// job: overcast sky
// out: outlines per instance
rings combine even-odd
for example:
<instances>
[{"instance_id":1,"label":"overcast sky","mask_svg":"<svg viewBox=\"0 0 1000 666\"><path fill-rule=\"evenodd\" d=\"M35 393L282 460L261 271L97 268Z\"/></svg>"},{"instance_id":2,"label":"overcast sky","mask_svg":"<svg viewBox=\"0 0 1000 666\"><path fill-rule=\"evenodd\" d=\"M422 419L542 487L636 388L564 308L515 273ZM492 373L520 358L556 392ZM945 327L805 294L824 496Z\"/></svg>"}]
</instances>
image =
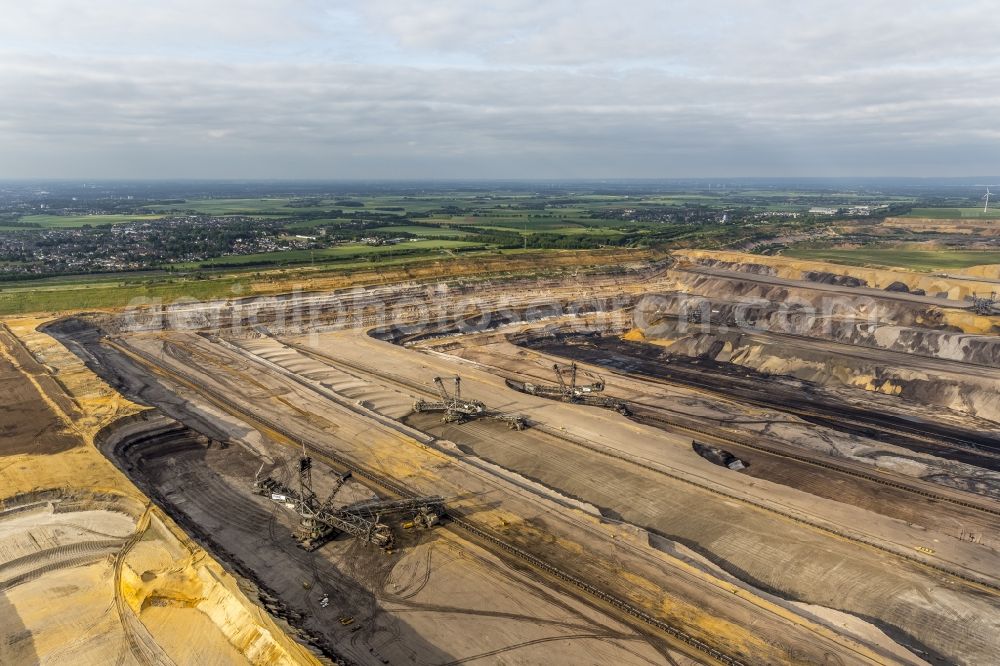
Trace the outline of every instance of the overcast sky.
<instances>
[{"instance_id":1,"label":"overcast sky","mask_svg":"<svg viewBox=\"0 0 1000 666\"><path fill-rule=\"evenodd\" d=\"M319 178L556 178L754 176L960 176L1000 174L1000 12L994 1L828 0L328 0L0 0L0 178L66 177Z\"/></svg>"}]
</instances>

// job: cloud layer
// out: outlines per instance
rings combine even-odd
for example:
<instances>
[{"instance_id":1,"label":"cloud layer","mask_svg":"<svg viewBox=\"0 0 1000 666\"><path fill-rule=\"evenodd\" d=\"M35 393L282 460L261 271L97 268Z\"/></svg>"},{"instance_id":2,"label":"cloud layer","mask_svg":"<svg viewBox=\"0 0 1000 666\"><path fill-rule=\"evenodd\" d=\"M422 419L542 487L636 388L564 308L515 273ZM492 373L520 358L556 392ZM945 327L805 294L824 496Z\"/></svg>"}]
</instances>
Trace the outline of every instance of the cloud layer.
<instances>
[{"instance_id":1,"label":"cloud layer","mask_svg":"<svg viewBox=\"0 0 1000 666\"><path fill-rule=\"evenodd\" d=\"M6 8L0 43L0 177L301 177L324 178L499 177L636 177L822 175L960 175L998 173L1000 48L989 3L843 2L788 3L720 0L716 3L576 0L463 2L457 0L324 2L319 0L124 2L39 0Z\"/></svg>"}]
</instances>

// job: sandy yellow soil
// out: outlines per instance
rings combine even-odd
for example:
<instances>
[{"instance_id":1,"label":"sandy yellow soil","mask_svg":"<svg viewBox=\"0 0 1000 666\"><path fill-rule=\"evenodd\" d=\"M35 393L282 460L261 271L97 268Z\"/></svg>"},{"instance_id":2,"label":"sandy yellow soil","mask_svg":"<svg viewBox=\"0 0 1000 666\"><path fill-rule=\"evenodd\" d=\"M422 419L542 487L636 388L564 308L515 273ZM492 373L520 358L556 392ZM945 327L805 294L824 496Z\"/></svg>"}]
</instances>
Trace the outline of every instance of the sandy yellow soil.
<instances>
[{"instance_id":1,"label":"sandy yellow soil","mask_svg":"<svg viewBox=\"0 0 1000 666\"><path fill-rule=\"evenodd\" d=\"M975 278L984 278L990 280L1000 280L1000 264L982 264L952 271L956 274L965 275Z\"/></svg>"},{"instance_id":2,"label":"sandy yellow soil","mask_svg":"<svg viewBox=\"0 0 1000 666\"><path fill-rule=\"evenodd\" d=\"M984 267L984 274L977 274L968 269L964 271L951 271L956 276L960 274L970 277L950 277L937 274L919 273L898 269L861 267L776 256L756 255L730 251L680 250L673 253L678 260L692 263L723 262L728 264L765 266L772 270L774 275L781 278L799 280L808 272L823 272L863 279L870 288L885 289L894 282L901 282L911 290L922 289L930 296L942 294L949 300L962 301L974 294L987 294L999 290L996 283L975 278L994 278ZM969 324L976 328L981 324L974 321Z\"/></svg>"},{"instance_id":3,"label":"sandy yellow soil","mask_svg":"<svg viewBox=\"0 0 1000 666\"><path fill-rule=\"evenodd\" d=\"M514 255L478 256L474 258L459 257L447 260L422 262L396 267L354 271L340 271L313 274L308 271L268 271L249 285L251 295L281 293L296 289L304 291L331 290L363 285L400 283L412 280L443 278L481 277L489 273L506 274L524 272L536 273L540 270L554 270L590 266L605 266L633 262L647 261L656 257L652 251L638 249L622 250L583 251L577 250L553 251Z\"/></svg>"},{"instance_id":4,"label":"sandy yellow soil","mask_svg":"<svg viewBox=\"0 0 1000 666\"><path fill-rule=\"evenodd\" d=\"M883 226L917 232L954 233L981 236L994 236L1000 233L1000 227L998 227L989 220L977 219L947 219L925 218L889 217L884 221Z\"/></svg>"},{"instance_id":5,"label":"sandy yellow soil","mask_svg":"<svg viewBox=\"0 0 1000 666\"><path fill-rule=\"evenodd\" d=\"M5 435L0 446L0 663L58 663L91 664L150 662L196 663L209 655L211 663L298 664L320 663L306 648L291 639L265 612L247 597L237 580L179 529L94 447L94 435L110 423L145 409L119 396L54 339L36 330L43 320L24 318L7 321L0 333L0 379L3 383L5 407L15 403L17 408L0 410L0 428Z\"/></svg>"}]
</instances>

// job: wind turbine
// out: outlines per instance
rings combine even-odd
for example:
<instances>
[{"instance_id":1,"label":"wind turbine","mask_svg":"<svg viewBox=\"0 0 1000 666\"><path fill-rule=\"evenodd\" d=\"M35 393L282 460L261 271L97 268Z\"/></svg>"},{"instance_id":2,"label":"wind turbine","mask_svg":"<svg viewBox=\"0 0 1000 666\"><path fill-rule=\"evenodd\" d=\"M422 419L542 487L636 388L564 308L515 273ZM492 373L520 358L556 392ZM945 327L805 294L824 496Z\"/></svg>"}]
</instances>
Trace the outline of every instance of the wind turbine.
<instances>
[{"instance_id":1,"label":"wind turbine","mask_svg":"<svg viewBox=\"0 0 1000 666\"><path fill-rule=\"evenodd\" d=\"M1000 185L977 184L975 187L984 187L986 190L985 196L981 197L985 202L983 213L988 213L990 198L994 196L990 189L992 187L1000 187Z\"/></svg>"}]
</instances>

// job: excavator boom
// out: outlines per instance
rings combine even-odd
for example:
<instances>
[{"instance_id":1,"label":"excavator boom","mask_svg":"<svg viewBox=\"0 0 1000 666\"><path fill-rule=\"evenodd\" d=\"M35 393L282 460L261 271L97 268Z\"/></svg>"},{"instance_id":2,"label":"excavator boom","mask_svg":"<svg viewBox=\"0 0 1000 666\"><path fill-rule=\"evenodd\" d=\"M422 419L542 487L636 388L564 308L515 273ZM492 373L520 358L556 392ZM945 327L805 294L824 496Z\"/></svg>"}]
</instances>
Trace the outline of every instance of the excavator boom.
<instances>
[{"instance_id":1,"label":"excavator boom","mask_svg":"<svg viewBox=\"0 0 1000 666\"><path fill-rule=\"evenodd\" d=\"M446 404L450 402L450 397L448 394L441 377L435 377L434 382L441 400Z\"/></svg>"},{"instance_id":2,"label":"excavator boom","mask_svg":"<svg viewBox=\"0 0 1000 666\"><path fill-rule=\"evenodd\" d=\"M328 510L331 506L336 496L345 484L347 480L351 478L352 474L350 471L337 478L329 495L320 507L320 510Z\"/></svg>"},{"instance_id":3,"label":"excavator boom","mask_svg":"<svg viewBox=\"0 0 1000 666\"><path fill-rule=\"evenodd\" d=\"M567 388L563 377L562 370L558 364L553 364L553 369L555 373L560 389L565 392Z\"/></svg>"}]
</instances>

